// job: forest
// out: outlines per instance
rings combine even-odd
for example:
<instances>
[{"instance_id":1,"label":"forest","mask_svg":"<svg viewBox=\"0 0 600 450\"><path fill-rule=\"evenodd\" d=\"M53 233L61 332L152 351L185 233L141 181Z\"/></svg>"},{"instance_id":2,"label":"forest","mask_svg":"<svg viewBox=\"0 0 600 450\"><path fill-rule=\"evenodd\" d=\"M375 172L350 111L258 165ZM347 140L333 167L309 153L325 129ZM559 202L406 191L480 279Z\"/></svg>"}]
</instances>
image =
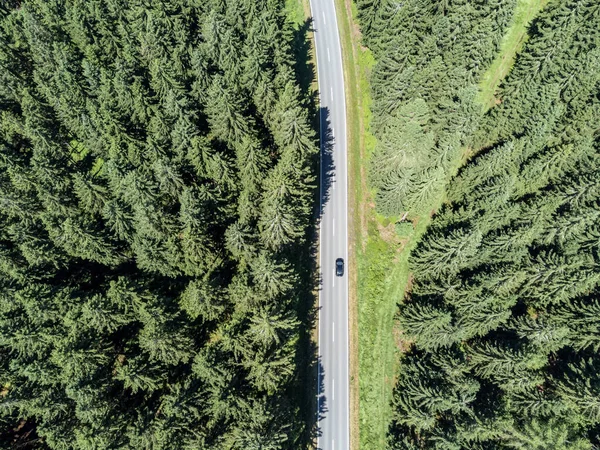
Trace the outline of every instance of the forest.
<instances>
[{"instance_id":1,"label":"forest","mask_svg":"<svg viewBox=\"0 0 600 450\"><path fill-rule=\"evenodd\" d=\"M312 386L308 307L312 300L312 241L318 149L313 100L299 73L304 62L297 57L298 35L286 17L285 1L163 0L3 0L0 11L0 448L29 449L304 449L312 436L313 402L305 387Z\"/></svg>"},{"instance_id":2,"label":"forest","mask_svg":"<svg viewBox=\"0 0 600 450\"><path fill-rule=\"evenodd\" d=\"M600 148L600 4L594 0L551 0L528 27L529 37L496 94L495 106L485 112L474 100L480 77L494 56L504 30L510 23L516 1L358 0L359 14L365 41L378 60L372 76L374 132L379 141L371 163L370 182L376 191L377 211L388 216L433 214L429 227L410 257L411 283L404 299L398 299L400 328L407 347L402 354L393 399L394 414L388 429L389 449L491 450L524 449L581 450L599 448L600 440ZM435 197L441 205L432 212Z\"/></svg>"},{"instance_id":3,"label":"forest","mask_svg":"<svg viewBox=\"0 0 600 450\"><path fill-rule=\"evenodd\" d=\"M370 4L359 0L358 4L366 3L361 9L364 24L365 42L372 51L377 62L371 80L373 95L373 118L372 127L377 143L370 170L370 183L376 190L377 207L380 212L389 216L399 215L404 212L419 213L428 212L442 192L447 181L461 162L461 151L468 138L476 128L481 116L473 101L477 94L478 79L494 57L517 0L465 1L409 1L401 3L390 1ZM465 22L471 26L467 31L463 29Z\"/></svg>"}]
</instances>

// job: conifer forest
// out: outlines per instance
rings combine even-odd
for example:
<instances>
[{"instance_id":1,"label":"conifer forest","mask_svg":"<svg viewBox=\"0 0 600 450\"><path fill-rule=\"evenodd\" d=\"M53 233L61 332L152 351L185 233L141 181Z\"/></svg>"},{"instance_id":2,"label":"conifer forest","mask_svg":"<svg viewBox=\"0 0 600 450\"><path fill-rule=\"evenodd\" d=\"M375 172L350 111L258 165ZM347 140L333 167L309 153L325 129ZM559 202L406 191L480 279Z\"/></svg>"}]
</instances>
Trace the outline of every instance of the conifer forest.
<instances>
[{"instance_id":1,"label":"conifer forest","mask_svg":"<svg viewBox=\"0 0 600 450\"><path fill-rule=\"evenodd\" d=\"M310 93L298 76L297 37L286 16L284 1L222 0L2 0L0 8L0 449L297 449L305 447L314 415L303 393L309 355L305 305L312 296L310 243L319 148Z\"/></svg>"},{"instance_id":2,"label":"conifer forest","mask_svg":"<svg viewBox=\"0 0 600 450\"><path fill-rule=\"evenodd\" d=\"M242 450L311 449L315 440L315 326L319 197L319 125L309 19L299 28L289 19L288 0L0 0L0 449L20 450ZM397 298L398 365L387 432L389 450L600 450L600 0L335 0L356 12L358 36L375 61L369 75L370 127L375 143L364 167L376 213L413 231L421 219L428 223L406 260L411 274L402 298ZM482 81L499 60L507 67L483 102ZM507 45L527 6L537 3L520 42Z\"/></svg>"},{"instance_id":3,"label":"conifer forest","mask_svg":"<svg viewBox=\"0 0 600 450\"><path fill-rule=\"evenodd\" d=\"M550 0L529 25L528 37L498 89L492 107L485 109L476 101L481 77L495 58L519 0L403 0L357 0L364 41L378 60L371 77L374 104L372 129L377 141L370 167L370 181L375 190L377 211L390 216L432 214L430 225L409 258L412 279L404 299L399 299L398 321L408 348L402 352L393 398L393 414L388 434L389 448L408 450L425 449L456 450L531 449L574 450L600 448L600 133L600 3L596 0Z\"/></svg>"}]
</instances>

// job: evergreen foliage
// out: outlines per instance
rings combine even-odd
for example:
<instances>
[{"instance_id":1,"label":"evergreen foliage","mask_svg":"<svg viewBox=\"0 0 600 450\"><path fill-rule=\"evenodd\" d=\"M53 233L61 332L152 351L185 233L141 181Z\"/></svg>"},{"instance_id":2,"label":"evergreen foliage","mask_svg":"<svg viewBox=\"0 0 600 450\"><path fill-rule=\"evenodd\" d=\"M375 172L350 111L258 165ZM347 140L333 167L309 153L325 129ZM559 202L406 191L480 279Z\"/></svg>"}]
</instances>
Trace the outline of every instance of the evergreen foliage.
<instances>
[{"instance_id":1,"label":"evergreen foliage","mask_svg":"<svg viewBox=\"0 0 600 450\"><path fill-rule=\"evenodd\" d=\"M499 104L483 115L474 112L472 90L491 59L514 4L510 2L417 1L391 2L358 1L366 42L374 51L379 63L373 77L375 130L380 143L373 157L372 179L381 213L394 215L406 210L420 212L430 207L424 185L434 193L442 188L450 166L458 160L457 150L466 143L478 150L445 188L446 201L410 258L414 280L398 318L411 348L403 355L393 401L395 412L389 435L391 449L592 449L600 445L600 379L598 374L600 269L599 237L600 170L600 5L594 0L553 0L532 23L528 40L501 88Z\"/></svg>"},{"instance_id":2,"label":"evergreen foliage","mask_svg":"<svg viewBox=\"0 0 600 450\"><path fill-rule=\"evenodd\" d=\"M315 183L316 137L310 122L309 101L299 87L295 70L292 26L286 19L283 0L267 1L176 0L131 2L123 0L3 1L0 8L0 415L3 430L1 447L9 448L19 436L31 436L30 448L71 449L251 449L300 448L306 444L307 426L300 405L299 309L307 291L305 260Z\"/></svg>"},{"instance_id":3,"label":"evergreen foliage","mask_svg":"<svg viewBox=\"0 0 600 450\"><path fill-rule=\"evenodd\" d=\"M479 109L473 103L477 90L477 82L495 56L505 29L510 21L516 0L454 0L450 1L428 0L357 0L365 42L373 52L377 62L372 75L373 105L373 132L378 141L373 155L370 174L371 185L376 189L376 204L379 211L386 215L399 215L403 212L428 213L441 195L449 176L453 174L462 156L463 147L480 120Z\"/></svg>"}]
</instances>

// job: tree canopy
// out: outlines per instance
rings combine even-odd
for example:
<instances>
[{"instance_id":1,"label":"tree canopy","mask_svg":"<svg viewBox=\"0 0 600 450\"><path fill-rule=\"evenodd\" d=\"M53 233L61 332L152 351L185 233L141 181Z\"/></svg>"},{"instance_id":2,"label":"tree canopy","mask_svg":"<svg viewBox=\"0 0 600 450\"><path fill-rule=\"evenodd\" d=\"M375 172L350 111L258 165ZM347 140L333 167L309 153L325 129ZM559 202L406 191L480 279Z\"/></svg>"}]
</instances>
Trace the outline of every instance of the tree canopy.
<instances>
[{"instance_id":1,"label":"tree canopy","mask_svg":"<svg viewBox=\"0 0 600 450\"><path fill-rule=\"evenodd\" d=\"M600 445L600 378L598 374L600 267L599 251L600 85L600 4L591 0L551 1L530 26L529 37L499 92L497 105L484 114L475 109L472 95L514 6L512 2L429 2L421 0L398 2L358 2L366 39L379 61L373 76L375 130L380 142L373 157L372 176L380 212L390 215L432 207L420 187L436 185L446 198L409 260L414 280L399 310L399 322L410 349L403 354L393 400L394 414L389 433L389 446L394 449L592 449ZM461 165L455 151L470 146L474 154L452 177L445 160ZM443 149L453 149L453 158L441 157ZM486 19L474 22L468 11ZM442 30L450 31L448 43L444 43Z\"/></svg>"},{"instance_id":2,"label":"tree canopy","mask_svg":"<svg viewBox=\"0 0 600 450\"><path fill-rule=\"evenodd\" d=\"M60 449L251 449L302 448L308 427L301 403L302 356L299 313L307 291L305 255L314 199L317 147L308 94L301 89L295 69L294 29L287 19L283 1L162 0L158 1L92 0L14 0L0 5L0 414L2 446Z\"/></svg>"},{"instance_id":3,"label":"tree canopy","mask_svg":"<svg viewBox=\"0 0 600 450\"><path fill-rule=\"evenodd\" d=\"M472 103L477 93L478 80L495 56L505 29L510 21L516 0L458 0L454 1L420 0L397 1L393 0L357 0L366 45L370 47L377 61L371 79L373 99L373 116L372 127L377 143L372 159L370 174L371 185L375 188L377 208L383 214L393 216L406 212L417 214L429 212L443 192L445 184L460 163L463 148L481 118L480 109Z\"/></svg>"}]
</instances>

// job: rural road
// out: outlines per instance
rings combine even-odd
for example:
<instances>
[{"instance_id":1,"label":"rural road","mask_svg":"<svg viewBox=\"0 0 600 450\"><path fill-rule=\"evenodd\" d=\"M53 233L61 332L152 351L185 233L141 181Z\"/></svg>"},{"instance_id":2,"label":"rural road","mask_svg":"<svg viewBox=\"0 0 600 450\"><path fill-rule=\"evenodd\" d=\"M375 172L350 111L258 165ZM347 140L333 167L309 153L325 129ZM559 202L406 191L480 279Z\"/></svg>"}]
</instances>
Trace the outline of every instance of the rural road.
<instances>
[{"instance_id":1,"label":"rural road","mask_svg":"<svg viewBox=\"0 0 600 450\"><path fill-rule=\"evenodd\" d=\"M320 98L321 136L321 202L320 247L321 288L319 292L319 325L318 424L317 448L323 450L346 450L350 449L349 434L349 353L348 328L348 276L347 192L346 121L344 78L341 49L334 0L311 0L311 7L317 57L317 69ZM343 257L345 264L344 276L338 277L335 272L335 260Z\"/></svg>"}]
</instances>

